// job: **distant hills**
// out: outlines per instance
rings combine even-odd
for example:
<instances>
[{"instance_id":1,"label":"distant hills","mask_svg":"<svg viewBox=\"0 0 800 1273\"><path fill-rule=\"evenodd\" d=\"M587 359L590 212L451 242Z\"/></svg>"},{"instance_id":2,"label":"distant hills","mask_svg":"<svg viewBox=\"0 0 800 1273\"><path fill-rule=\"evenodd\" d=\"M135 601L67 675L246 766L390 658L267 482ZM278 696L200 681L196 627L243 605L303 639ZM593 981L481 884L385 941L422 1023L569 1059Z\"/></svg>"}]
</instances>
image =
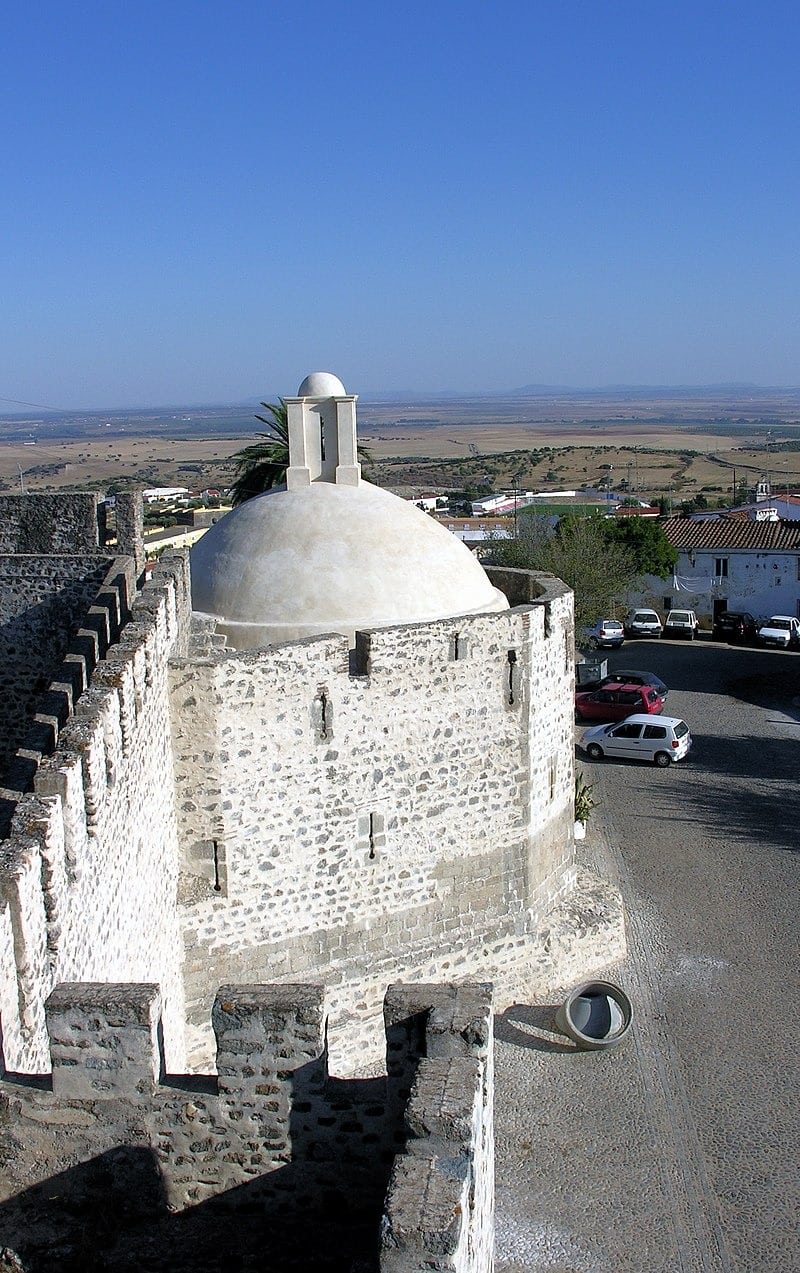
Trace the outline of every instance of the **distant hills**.
<instances>
[{"instance_id":1,"label":"distant hills","mask_svg":"<svg viewBox=\"0 0 800 1273\"><path fill-rule=\"evenodd\" d=\"M716 395L721 393L771 396L778 394L796 394L800 391L799 387L769 387L747 382L732 382L706 385L670 385L612 384L604 386L579 388L574 386L531 384L509 391L512 396L570 395L574 394L604 396L632 395L664 398L678 396L683 397Z\"/></svg>"}]
</instances>

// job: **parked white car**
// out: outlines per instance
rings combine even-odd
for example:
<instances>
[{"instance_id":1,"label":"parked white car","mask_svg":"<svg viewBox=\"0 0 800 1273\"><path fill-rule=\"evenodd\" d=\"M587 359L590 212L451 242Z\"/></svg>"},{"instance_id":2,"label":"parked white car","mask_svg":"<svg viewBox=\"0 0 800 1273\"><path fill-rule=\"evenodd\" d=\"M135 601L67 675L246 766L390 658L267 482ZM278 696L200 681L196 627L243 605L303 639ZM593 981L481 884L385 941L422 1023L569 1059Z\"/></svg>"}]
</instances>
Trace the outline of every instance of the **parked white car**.
<instances>
[{"instance_id":1,"label":"parked white car","mask_svg":"<svg viewBox=\"0 0 800 1273\"><path fill-rule=\"evenodd\" d=\"M583 747L590 759L597 760L605 757L647 760L660 767L666 767L686 756L692 744L692 738L688 727L682 719L638 713L629 716L620 722L595 726L587 730L583 737Z\"/></svg>"},{"instance_id":2,"label":"parked white car","mask_svg":"<svg viewBox=\"0 0 800 1273\"><path fill-rule=\"evenodd\" d=\"M792 616L775 615L759 626L758 633L758 639L762 644L775 645L785 649L800 647L800 621Z\"/></svg>"},{"instance_id":3,"label":"parked white car","mask_svg":"<svg viewBox=\"0 0 800 1273\"><path fill-rule=\"evenodd\" d=\"M699 623L696 614L693 610L675 609L669 611L664 623L663 636L692 640L696 638L699 627Z\"/></svg>"},{"instance_id":4,"label":"parked white car","mask_svg":"<svg viewBox=\"0 0 800 1273\"><path fill-rule=\"evenodd\" d=\"M662 637L662 622L656 611L648 608L637 608L628 613L624 622L625 635L629 637Z\"/></svg>"}]
</instances>

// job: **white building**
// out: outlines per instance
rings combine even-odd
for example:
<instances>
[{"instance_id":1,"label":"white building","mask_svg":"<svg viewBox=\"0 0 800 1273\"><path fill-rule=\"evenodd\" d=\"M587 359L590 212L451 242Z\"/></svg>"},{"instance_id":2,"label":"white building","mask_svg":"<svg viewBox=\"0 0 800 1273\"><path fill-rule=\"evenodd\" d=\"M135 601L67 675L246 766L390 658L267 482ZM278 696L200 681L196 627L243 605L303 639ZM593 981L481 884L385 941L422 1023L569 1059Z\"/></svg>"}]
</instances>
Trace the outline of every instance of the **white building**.
<instances>
[{"instance_id":1,"label":"white building","mask_svg":"<svg viewBox=\"0 0 800 1273\"><path fill-rule=\"evenodd\" d=\"M679 555L672 579L664 581L652 576L647 579L646 597L666 612L673 607L691 607L701 616L713 617L724 609L748 611L758 618L778 614L800 616L800 521L757 520L730 515L711 521L674 517L662 523L666 536Z\"/></svg>"}]
</instances>

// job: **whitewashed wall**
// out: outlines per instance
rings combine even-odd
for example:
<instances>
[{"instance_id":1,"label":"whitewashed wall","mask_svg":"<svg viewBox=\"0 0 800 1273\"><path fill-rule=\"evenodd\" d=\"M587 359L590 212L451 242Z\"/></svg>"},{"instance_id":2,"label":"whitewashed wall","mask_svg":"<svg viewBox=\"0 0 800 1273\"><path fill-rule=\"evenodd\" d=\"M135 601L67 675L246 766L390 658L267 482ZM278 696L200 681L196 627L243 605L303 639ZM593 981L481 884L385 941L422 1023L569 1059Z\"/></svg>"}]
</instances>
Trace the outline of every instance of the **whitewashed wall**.
<instances>
[{"instance_id":1,"label":"whitewashed wall","mask_svg":"<svg viewBox=\"0 0 800 1273\"><path fill-rule=\"evenodd\" d=\"M693 565L686 552L680 552L675 574L687 586L686 590L674 589L672 578L660 580L653 576L647 577L645 597L662 611L664 598L671 597L675 608L692 608L701 616L712 616L715 600L724 600L728 609L752 613L757 618L766 618L776 614L800 616L800 557L797 553L715 549L709 552L697 551ZM720 557L728 560L728 578L715 576L716 562Z\"/></svg>"},{"instance_id":2,"label":"whitewashed wall","mask_svg":"<svg viewBox=\"0 0 800 1273\"><path fill-rule=\"evenodd\" d=\"M179 837L182 845L187 1006L190 1024L201 1030L217 983L297 979L324 972L335 1016L350 1022L377 1013L387 976L462 977L516 963L545 906L571 883L573 772L571 595L564 588L549 602L499 614L371 631L366 674L350 675L346 640L326 636L255 652L227 652L200 660L172 660L172 713Z\"/></svg>"}]
</instances>

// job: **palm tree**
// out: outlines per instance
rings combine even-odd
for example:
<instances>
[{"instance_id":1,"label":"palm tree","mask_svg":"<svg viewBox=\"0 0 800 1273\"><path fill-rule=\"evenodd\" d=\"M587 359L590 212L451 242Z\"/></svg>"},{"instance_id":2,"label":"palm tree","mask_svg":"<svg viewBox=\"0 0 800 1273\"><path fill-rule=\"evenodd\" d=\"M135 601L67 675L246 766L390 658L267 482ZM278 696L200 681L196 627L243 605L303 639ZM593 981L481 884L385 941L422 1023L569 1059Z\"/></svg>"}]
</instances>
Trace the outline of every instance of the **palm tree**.
<instances>
[{"instance_id":1,"label":"palm tree","mask_svg":"<svg viewBox=\"0 0 800 1273\"><path fill-rule=\"evenodd\" d=\"M232 456L237 465L236 475L230 489L232 506L236 506L285 482L289 456L288 414L286 401L280 397L277 403L260 403L268 414L254 417L268 427L269 432L256 434L265 440L246 447ZM372 464L372 457L368 448L358 445L358 456L361 463Z\"/></svg>"},{"instance_id":2,"label":"palm tree","mask_svg":"<svg viewBox=\"0 0 800 1273\"><path fill-rule=\"evenodd\" d=\"M280 398L277 403L260 403L269 414L265 416L257 414L255 418L268 427L269 432L256 435L266 440L246 447L232 456L237 465L236 475L230 489L232 505L236 506L284 482L289 458L289 447L287 405L284 399Z\"/></svg>"}]
</instances>

